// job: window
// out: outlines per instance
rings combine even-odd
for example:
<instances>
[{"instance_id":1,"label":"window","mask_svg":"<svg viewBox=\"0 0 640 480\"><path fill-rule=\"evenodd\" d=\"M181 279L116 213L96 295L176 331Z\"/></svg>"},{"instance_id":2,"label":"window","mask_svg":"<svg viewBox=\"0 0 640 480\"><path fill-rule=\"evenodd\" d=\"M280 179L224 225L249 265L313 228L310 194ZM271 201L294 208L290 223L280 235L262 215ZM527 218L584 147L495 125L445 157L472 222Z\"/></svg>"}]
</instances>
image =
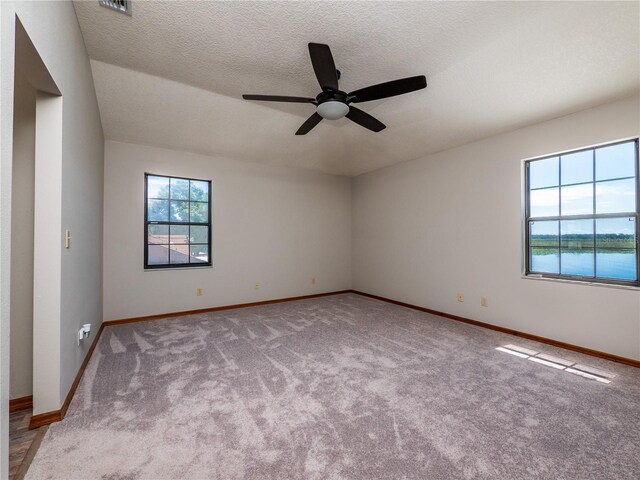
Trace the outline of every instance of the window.
<instances>
[{"instance_id":1,"label":"window","mask_svg":"<svg viewBox=\"0 0 640 480\"><path fill-rule=\"evenodd\" d=\"M525 163L526 195L525 232L526 274L636 286L640 285L638 278L639 265L638 248L639 221L638 140L632 140L530 160Z\"/></svg>"},{"instance_id":2,"label":"window","mask_svg":"<svg viewBox=\"0 0 640 480\"><path fill-rule=\"evenodd\" d=\"M144 269L184 267L199 267L211 265L211 181L147 174L145 180Z\"/></svg>"}]
</instances>

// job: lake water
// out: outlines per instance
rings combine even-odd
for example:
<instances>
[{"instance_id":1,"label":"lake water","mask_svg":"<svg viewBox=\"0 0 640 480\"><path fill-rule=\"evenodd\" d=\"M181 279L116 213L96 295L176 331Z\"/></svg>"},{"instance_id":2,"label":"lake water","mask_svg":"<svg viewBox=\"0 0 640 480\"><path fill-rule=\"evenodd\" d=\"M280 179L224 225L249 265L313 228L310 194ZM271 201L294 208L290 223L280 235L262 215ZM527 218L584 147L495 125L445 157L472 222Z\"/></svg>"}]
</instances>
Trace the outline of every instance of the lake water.
<instances>
[{"instance_id":1,"label":"lake water","mask_svg":"<svg viewBox=\"0 0 640 480\"><path fill-rule=\"evenodd\" d=\"M559 271L560 256L556 253L537 255L532 255L531 262L531 270L535 272L585 276L594 276L594 256L593 252L579 253L561 253L562 272ZM615 252L597 253L595 265L597 277L626 280L637 280L636 254L632 251L627 253Z\"/></svg>"}]
</instances>

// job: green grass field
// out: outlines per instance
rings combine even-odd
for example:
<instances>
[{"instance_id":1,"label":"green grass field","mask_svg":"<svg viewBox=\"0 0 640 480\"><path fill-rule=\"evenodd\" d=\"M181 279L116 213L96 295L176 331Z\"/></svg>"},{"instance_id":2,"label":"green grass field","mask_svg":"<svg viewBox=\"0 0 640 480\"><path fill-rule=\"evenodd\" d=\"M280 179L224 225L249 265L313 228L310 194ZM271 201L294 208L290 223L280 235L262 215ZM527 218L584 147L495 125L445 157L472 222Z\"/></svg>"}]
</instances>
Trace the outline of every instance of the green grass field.
<instances>
[{"instance_id":1,"label":"green grass field","mask_svg":"<svg viewBox=\"0 0 640 480\"><path fill-rule=\"evenodd\" d=\"M570 251L576 253L586 250L592 250L594 247L594 240L598 249L602 249L602 254L609 250L619 253L623 253L636 248L635 235L607 234L592 236L594 235L563 235L561 241L561 246L564 251ZM558 245L558 235L535 235L530 237L530 246L536 249L536 254L557 253Z\"/></svg>"}]
</instances>

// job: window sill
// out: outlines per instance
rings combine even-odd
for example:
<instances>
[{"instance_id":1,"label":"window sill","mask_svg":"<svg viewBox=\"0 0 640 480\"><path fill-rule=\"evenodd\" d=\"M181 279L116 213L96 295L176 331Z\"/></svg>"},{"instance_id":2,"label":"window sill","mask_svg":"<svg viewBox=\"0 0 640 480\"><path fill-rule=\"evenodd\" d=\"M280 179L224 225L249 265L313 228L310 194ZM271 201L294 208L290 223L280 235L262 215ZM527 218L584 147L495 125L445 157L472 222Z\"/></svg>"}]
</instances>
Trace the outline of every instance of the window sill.
<instances>
[{"instance_id":1,"label":"window sill","mask_svg":"<svg viewBox=\"0 0 640 480\"><path fill-rule=\"evenodd\" d=\"M205 266L196 266L174 267L169 267L147 268L142 267L144 272L163 271L187 270L196 270L209 269L213 268L213 265L207 265Z\"/></svg>"},{"instance_id":2,"label":"window sill","mask_svg":"<svg viewBox=\"0 0 640 480\"><path fill-rule=\"evenodd\" d=\"M603 287L609 288L631 290L640 291L640 287L636 286L615 284L598 282L594 281L595 282L580 280L576 280L556 278L546 277L534 275L526 275L524 274L520 276L522 279L543 281L563 283L570 284L575 284L588 286Z\"/></svg>"}]
</instances>

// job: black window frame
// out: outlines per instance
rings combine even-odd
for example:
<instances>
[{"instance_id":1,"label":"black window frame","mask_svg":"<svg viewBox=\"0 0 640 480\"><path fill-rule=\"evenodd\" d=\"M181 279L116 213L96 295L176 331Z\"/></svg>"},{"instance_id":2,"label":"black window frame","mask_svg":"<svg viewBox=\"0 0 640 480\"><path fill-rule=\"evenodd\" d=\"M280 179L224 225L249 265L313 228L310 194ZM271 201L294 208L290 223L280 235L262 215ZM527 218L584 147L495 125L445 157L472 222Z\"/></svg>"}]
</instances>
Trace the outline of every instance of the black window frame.
<instances>
[{"instance_id":1,"label":"black window frame","mask_svg":"<svg viewBox=\"0 0 640 480\"><path fill-rule=\"evenodd\" d=\"M212 266L212 181L203 179L157 174L145 172L144 177L144 230L143 235L144 267L145 270L165 269L184 269L210 267ZM149 221L148 216L148 177L160 177L169 179L169 185L171 185L171 179L192 181L199 182L206 182L208 186L207 202L208 206L207 210L208 214L207 222L172 222L170 215L168 221ZM208 227L207 232L208 262L165 264L149 264L148 259L149 253L148 248L150 244L148 242L148 229L149 225L167 225L170 230L171 225L180 226L204 226ZM187 244L190 252L191 241ZM205 245L202 243L197 243L194 245ZM170 192L168 201L171 202ZM189 197L189 202L192 202Z\"/></svg>"},{"instance_id":2,"label":"black window frame","mask_svg":"<svg viewBox=\"0 0 640 480\"><path fill-rule=\"evenodd\" d=\"M588 147L565 151L539 157L528 159L524 162L524 197L525 209L523 229L524 233L524 274L529 277L576 281L588 283L605 284L632 287L640 287L640 168L639 137L611 142ZM559 272L563 271L561 262L562 240L561 222L568 220L584 220L594 219L594 276L573 275L558 273L558 274L535 271L531 269L530 223L534 221L559 221L558 238ZM595 189L598 182L595 175L595 151L599 149L632 142L636 145L634 150L635 156L635 181L636 193L635 212L603 213L596 213L595 204L596 200ZM596 219L617 218L628 218L635 217L636 280L615 279L597 276L596 260L598 247L595 223ZM594 208L592 214L576 215L562 215L562 188L571 185L562 185L562 163L561 156L566 155L593 150L594 174L591 182L582 182L574 185L593 183L594 189ZM557 187L559 191L558 215L552 216L531 217L530 210L530 180L529 167L531 162L558 157L559 178ZM604 181L619 180L617 179L608 179ZM556 188L554 187L541 187L545 188ZM623 177L627 179L632 177Z\"/></svg>"}]
</instances>

